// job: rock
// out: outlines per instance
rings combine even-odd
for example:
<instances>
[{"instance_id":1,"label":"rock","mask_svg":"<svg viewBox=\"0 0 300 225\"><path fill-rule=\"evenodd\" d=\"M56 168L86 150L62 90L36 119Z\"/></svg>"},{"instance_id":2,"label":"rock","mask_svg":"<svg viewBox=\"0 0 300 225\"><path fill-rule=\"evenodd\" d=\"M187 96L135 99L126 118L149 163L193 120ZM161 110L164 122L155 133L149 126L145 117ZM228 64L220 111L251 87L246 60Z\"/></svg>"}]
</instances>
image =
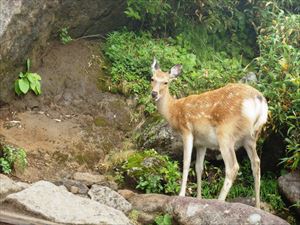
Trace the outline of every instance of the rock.
<instances>
[{"instance_id":1,"label":"rock","mask_svg":"<svg viewBox=\"0 0 300 225\"><path fill-rule=\"evenodd\" d=\"M89 191L88 194L91 198L91 199L111 207L122 211L125 213L128 213L131 209L132 207L130 203L122 196L118 193L110 189L110 188L98 185L93 185Z\"/></svg>"},{"instance_id":2,"label":"rock","mask_svg":"<svg viewBox=\"0 0 300 225\"><path fill-rule=\"evenodd\" d=\"M0 101L9 102L9 97L8 87L10 87L16 77L16 73L11 73L10 69L13 70L16 64L23 65L25 58L30 58L34 61L40 60L40 55L46 48L50 39L58 39L58 33L61 28L67 28L72 38L89 35L104 34L126 24L128 20L124 12L126 5L126 0L120 0L111 1L107 0L91 0L81 1L66 0L62 1L54 0L35 1L21 0L14 0L4 1L0 0L0 59ZM19 21L27 21L25 23Z\"/></svg>"},{"instance_id":3,"label":"rock","mask_svg":"<svg viewBox=\"0 0 300 225\"><path fill-rule=\"evenodd\" d=\"M300 173L299 171L296 171L289 173L279 177L278 179L279 189L280 191L289 202L291 205L295 204L300 201ZM300 210L298 207L296 211L300 217Z\"/></svg>"},{"instance_id":4,"label":"rock","mask_svg":"<svg viewBox=\"0 0 300 225\"><path fill-rule=\"evenodd\" d=\"M257 83L257 81L258 81L255 73L254 72L250 72L248 73L242 78L241 78L239 82L242 83Z\"/></svg>"},{"instance_id":5,"label":"rock","mask_svg":"<svg viewBox=\"0 0 300 225\"><path fill-rule=\"evenodd\" d=\"M68 179L64 179L58 183L64 185L67 189L68 190L74 194L87 194L87 193L89 189L85 184L79 181Z\"/></svg>"},{"instance_id":6,"label":"rock","mask_svg":"<svg viewBox=\"0 0 300 225\"><path fill-rule=\"evenodd\" d=\"M280 218L269 213L253 207L239 203L232 203L216 200L201 200L196 198L186 197L169 196L156 194L136 194L127 200L132 203L133 209L145 213L146 216L152 215L157 215L157 213L164 214L168 214L172 216L175 223L180 225L219 224L227 225L230 224L237 224L242 225L257 224L262 225L275 224L288 225L288 223ZM150 217L145 217L146 219L150 219Z\"/></svg>"},{"instance_id":7,"label":"rock","mask_svg":"<svg viewBox=\"0 0 300 225\"><path fill-rule=\"evenodd\" d=\"M255 198L239 197L237 198L235 198L228 201L230 202L237 203L241 203L247 205L255 207ZM260 202L260 208L265 211L270 213L274 214L275 212L270 204L269 204L265 202Z\"/></svg>"},{"instance_id":8,"label":"rock","mask_svg":"<svg viewBox=\"0 0 300 225\"><path fill-rule=\"evenodd\" d=\"M75 186L71 186L70 191L71 192L74 194L80 193L79 192L79 188Z\"/></svg>"},{"instance_id":9,"label":"rock","mask_svg":"<svg viewBox=\"0 0 300 225\"><path fill-rule=\"evenodd\" d=\"M276 224L287 225L288 223L280 218L271 214L256 208L242 204L238 203L230 203L217 200L200 200L195 198L185 197L172 197L168 203L166 207L168 212L179 224L184 225L212 224L224 225L233 224L245 225L252 224L263 225Z\"/></svg>"},{"instance_id":10,"label":"rock","mask_svg":"<svg viewBox=\"0 0 300 225\"><path fill-rule=\"evenodd\" d=\"M21 187L22 189L22 190L30 187L31 185L27 183L23 182L17 182L17 185Z\"/></svg>"},{"instance_id":11,"label":"rock","mask_svg":"<svg viewBox=\"0 0 300 225\"><path fill-rule=\"evenodd\" d=\"M118 193L123 196L126 200L134 196L135 194L133 191L125 189L121 189L123 190L118 190Z\"/></svg>"},{"instance_id":12,"label":"rock","mask_svg":"<svg viewBox=\"0 0 300 225\"><path fill-rule=\"evenodd\" d=\"M98 184L102 182L106 181L106 180L105 176L98 174L93 174L84 172L76 172L75 174L74 172L73 178L74 180L82 182L89 186L93 185L94 184Z\"/></svg>"},{"instance_id":13,"label":"rock","mask_svg":"<svg viewBox=\"0 0 300 225\"><path fill-rule=\"evenodd\" d=\"M18 192L28 187L30 185L20 182L16 182L6 176L2 174L0 174L0 199L2 199L9 194L13 193Z\"/></svg>"},{"instance_id":14,"label":"rock","mask_svg":"<svg viewBox=\"0 0 300 225\"><path fill-rule=\"evenodd\" d=\"M177 133L173 131L166 121L160 118L154 117L152 118L148 118L147 120L137 132L139 136L137 140L138 145L142 148L147 149L155 148L155 150L161 154L166 154L170 156L175 159L179 159L182 160L182 156L183 146L181 138Z\"/></svg>"},{"instance_id":15,"label":"rock","mask_svg":"<svg viewBox=\"0 0 300 225\"><path fill-rule=\"evenodd\" d=\"M35 183L29 188L17 193L9 195L6 198L4 204L12 204L19 208L26 209L27 213L35 214L47 219L58 223L75 224L105 224L109 225L122 224L127 225L131 224L128 218L120 211L92 200L83 198L61 189L57 186L49 182L44 181L40 181Z\"/></svg>"}]
</instances>

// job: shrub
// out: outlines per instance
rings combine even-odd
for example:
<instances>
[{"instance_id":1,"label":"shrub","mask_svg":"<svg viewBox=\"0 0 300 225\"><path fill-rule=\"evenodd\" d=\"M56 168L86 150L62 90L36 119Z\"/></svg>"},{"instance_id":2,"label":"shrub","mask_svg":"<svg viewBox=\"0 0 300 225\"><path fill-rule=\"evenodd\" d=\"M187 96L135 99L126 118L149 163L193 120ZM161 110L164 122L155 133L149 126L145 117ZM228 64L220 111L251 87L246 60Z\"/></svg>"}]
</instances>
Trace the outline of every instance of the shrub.
<instances>
[{"instance_id":1,"label":"shrub","mask_svg":"<svg viewBox=\"0 0 300 225\"><path fill-rule=\"evenodd\" d=\"M181 178L181 174L179 171L178 162L170 160L168 156L164 155L159 155L154 149L141 152L138 152L129 157L122 167L122 171L128 176L132 178L135 182L137 184L136 188L143 190L147 193L169 193L174 194L178 193L179 189L179 182Z\"/></svg>"},{"instance_id":2,"label":"shrub","mask_svg":"<svg viewBox=\"0 0 300 225\"><path fill-rule=\"evenodd\" d=\"M69 35L68 28L66 27L62 28L61 28L59 32L59 36L61 43L65 45L69 43L73 40L71 36Z\"/></svg>"},{"instance_id":3,"label":"shrub","mask_svg":"<svg viewBox=\"0 0 300 225\"><path fill-rule=\"evenodd\" d=\"M132 32L124 31L122 32L114 32L109 35L104 50L105 54L110 59L111 65L110 71L112 80L122 93L126 95L133 95L137 97L138 103L144 105L146 113L153 113L155 108L150 96L150 82L151 72L150 68L154 55L158 60L163 70L168 71L174 65L179 63L183 65L183 69L182 76L171 84L170 88L172 93L180 97L189 94L202 92L214 88L220 87L227 83L236 81L242 77L243 73L242 63L241 59L231 58L224 52L214 52L207 61L203 61L193 53L191 45L185 41L184 37L180 35L175 39L171 38L165 39L155 39L148 33L143 32L138 34Z\"/></svg>"},{"instance_id":4,"label":"shrub","mask_svg":"<svg viewBox=\"0 0 300 225\"><path fill-rule=\"evenodd\" d=\"M287 14L275 5L266 5L262 13L263 21L258 38L258 42L260 50L260 54L256 61L256 65L258 69L261 79L258 87L263 93L269 101L269 108L270 112L269 123L269 128L274 132L280 133L285 139L287 146L287 155L282 160L287 168L296 169L300 164L300 75L300 41L300 15L295 15Z\"/></svg>"},{"instance_id":5,"label":"shrub","mask_svg":"<svg viewBox=\"0 0 300 225\"><path fill-rule=\"evenodd\" d=\"M27 166L26 153L23 148L16 148L12 146L0 143L0 172L6 173L7 174L11 173L14 168L23 169Z\"/></svg>"}]
</instances>

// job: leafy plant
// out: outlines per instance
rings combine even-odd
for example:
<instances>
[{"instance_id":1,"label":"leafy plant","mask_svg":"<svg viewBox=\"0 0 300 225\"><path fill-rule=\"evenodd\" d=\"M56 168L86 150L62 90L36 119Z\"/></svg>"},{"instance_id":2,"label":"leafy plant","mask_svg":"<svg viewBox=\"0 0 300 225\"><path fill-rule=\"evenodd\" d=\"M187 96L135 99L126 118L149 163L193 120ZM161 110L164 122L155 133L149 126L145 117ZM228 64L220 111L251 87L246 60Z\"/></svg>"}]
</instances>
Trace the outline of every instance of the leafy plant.
<instances>
[{"instance_id":1,"label":"leafy plant","mask_svg":"<svg viewBox=\"0 0 300 225\"><path fill-rule=\"evenodd\" d=\"M15 82L15 91L17 95L25 94L30 90L32 90L36 95L40 95L41 93L41 83L40 85L41 78L39 74L30 72L30 59L27 59L26 64L26 71L25 73L21 72L19 73L19 77Z\"/></svg>"},{"instance_id":2,"label":"leafy plant","mask_svg":"<svg viewBox=\"0 0 300 225\"><path fill-rule=\"evenodd\" d=\"M163 215L157 216L155 219L155 224L158 225L172 225L172 216L168 215L170 214L165 214Z\"/></svg>"},{"instance_id":3,"label":"leafy plant","mask_svg":"<svg viewBox=\"0 0 300 225\"><path fill-rule=\"evenodd\" d=\"M24 169L27 165L26 154L25 150L21 148L16 148L12 146L3 144L1 144L0 147L0 171L7 174L11 173L14 167L15 168Z\"/></svg>"},{"instance_id":4,"label":"leafy plant","mask_svg":"<svg viewBox=\"0 0 300 225\"><path fill-rule=\"evenodd\" d=\"M62 28L61 28L59 32L59 35L61 43L66 44L70 43L73 39L72 38L69 34L68 32L68 28L66 27Z\"/></svg>"},{"instance_id":5,"label":"leafy plant","mask_svg":"<svg viewBox=\"0 0 300 225\"><path fill-rule=\"evenodd\" d=\"M300 112L300 76L300 51L299 49L300 45L299 41L300 37L300 15L296 15L285 13L274 1L271 5L265 2L260 9L261 20L258 41L260 52L259 56L255 62L258 68L261 79L257 87L262 91L269 101L269 108L270 112L269 123L269 128L274 132L281 134L285 139L287 146L287 155L281 160L287 168L294 170L300 166Z\"/></svg>"},{"instance_id":6,"label":"leafy plant","mask_svg":"<svg viewBox=\"0 0 300 225\"><path fill-rule=\"evenodd\" d=\"M168 156L158 154L154 149L141 152L137 152L128 158L127 163L126 161L122 167L123 173L132 178L137 184L136 188L138 189L143 190L147 193L178 193L180 185L181 174L179 171L178 163L170 160Z\"/></svg>"}]
</instances>

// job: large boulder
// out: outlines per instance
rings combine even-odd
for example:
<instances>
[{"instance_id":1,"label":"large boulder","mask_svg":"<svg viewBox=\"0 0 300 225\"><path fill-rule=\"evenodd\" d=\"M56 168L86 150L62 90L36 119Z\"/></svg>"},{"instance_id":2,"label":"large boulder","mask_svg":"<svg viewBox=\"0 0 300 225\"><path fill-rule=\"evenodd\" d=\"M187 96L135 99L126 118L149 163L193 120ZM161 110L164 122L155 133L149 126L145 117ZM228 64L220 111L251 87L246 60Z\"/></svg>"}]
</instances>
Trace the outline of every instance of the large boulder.
<instances>
[{"instance_id":1,"label":"large boulder","mask_svg":"<svg viewBox=\"0 0 300 225\"><path fill-rule=\"evenodd\" d=\"M46 181L40 181L35 183L30 187L20 192L8 195L3 204L11 204L19 209L25 209L26 212L34 215L38 215L44 218L58 223L73 224L105 224L110 225L121 224L127 225L131 224L128 218L120 211L95 201L74 195L66 190Z\"/></svg>"},{"instance_id":2,"label":"large boulder","mask_svg":"<svg viewBox=\"0 0 300 225\"><path fill-rule=\"evenodd\" d=\"M175 159L182 159L183 145L180 135L173 131L167 122L158 115L148 118L138 131L137 130L138 135L137 142L140 148L149 149L153 148L161 154L166 154L170 156Z\"/></svg>"},{"instance_id":3,"label":"large boulder","mask_svg":"<svg viewBox=\"0 0 300 225\"><path fill-rule=\"evenodd\" d=\"M262 210L246 205L239 203L232 203L216 200L207 200L188 197L169 196L156 194L130 194L126 193L127 200L131 203L133 208L139 212L139 221L144 224L151 223L151 217L152 219L159 214L166 213L172 216L175 224L184 225L217 225L221 224L226 225L232 224L247 225L253 224L260 225L278 224L283 225L288 225L288 223L280 218ZM143 223L144 220L147 223Z\"/></svg>"},{"instance_id":4,"label":"large boulder","mask_svg":"<svg viewBox=\"0 0 300 225\"><path fill-rule=\"evenodd\" d=\"M14 79L16 79L16 73L13 73L15 66L25 62L26 58L31 58L36 63L42 58L41 54L48 45L48 41L53 38L57 38L58 31L62 28L69 28L69 34L74 38L94 34L98 34L102 35L119 27L124 25L127 21L124 11L126 4L126 0L79 0L75 1L71 0L66 0L62 1L56 0L10 0L8 1L0 1L0 81L0 103L9 102L11 95L7 87L11 87Z\"/></svg>"},{"instance_id":5,"label":"large boulder","mask_svg":"<svg viewBox=\"0 0 300 225\"><path fill-rule=\"evenodd\" d=\"M8 195L12 193L18 192L24 189L29 187L31 185L21 182L17 182L2 174L0 174L0 200L7 196Z\"/></svg>"},{"instance_id":6,"label":"large boulder","mask_svg":"<svg viewBox=\"0 0 300 225\"><path fill-rule=\"evenodd\" d=\"M291 205L295 204L300 201L300 172L298 171L294 171L294 172L283 175L278 178L279 189L280 191L288 201ZM299 209L298 207L297 212L300 217L300 208Z\"/></svg>"},{"instance_id":7,"label":"large boulder","mask_svg":"<svg viewBox=\"0 0 300 225\"><path fill-rule=\"evenodd\" d=\"M92 185L91 189L89 190L88 194L91 198L91 199L103 204L107 205L116 209L123 211L124 213L128 213L131 209L132 207L130 203L122 196L118 193L111 189L107 187L98 185Z\"/></svg>"}]
</instances>

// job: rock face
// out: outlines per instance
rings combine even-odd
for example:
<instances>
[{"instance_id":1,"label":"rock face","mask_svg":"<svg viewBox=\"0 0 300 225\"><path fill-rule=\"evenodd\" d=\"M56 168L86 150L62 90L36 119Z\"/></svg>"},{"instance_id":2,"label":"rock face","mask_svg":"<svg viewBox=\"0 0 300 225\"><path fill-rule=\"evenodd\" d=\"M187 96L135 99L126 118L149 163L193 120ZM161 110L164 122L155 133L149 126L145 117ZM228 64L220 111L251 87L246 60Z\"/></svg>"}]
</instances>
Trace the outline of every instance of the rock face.
<instances>
[{"instance_id":1,"label":"rock face","mask_svg":"<svg viewBox=\"0 0 300 225\"><path fill-rule=\"evenodd\" d=\"M278 224L283 225L288 225L288 223L280 218L271 214L256 208L238 203L230 203L217 200L204 200L188 197L167 196L156 194L134 194L128 195L127 192L128 199L127 199L139 213L139 222L146 221L151 224L151 216L164 213L167 213L172 216L174 224L187 225L197 225L201 224L210 225L226 225L230 224L249 225L253 224L260 225Z\"/></svg>"},{"instance_id":2,"label":"rock face","mask_svg":"<svg viewBox=\"0 0 300 225\"><path fill-rule=\"evenodd\" d=\"M300 201L300 175L299 171L296 171L292 173L289 173L280 177L279 177L278 181L280 193L281 192L291 204L295 204ZM300 210L298 207L297 212L300 217Z\"/></svg>"},{"instance_id":3,"label":"rock face","mask_svg":"<svg viewBox=\"0 0 300 225\"><path fill-rule=\"evenodd\" d=\"M138 145L144 149L148 149L155 148L158 152L162 154L166 154L176 159L182 159L183 144L180 136L175 132L171 128L166 121L159 118L153 117L155 118L150 118L146 121L138 132L139 134L138 141Z\"/></svg>"},{"instance_id":4,"label":"rock face","mask_svg":"<svg viewBox=\"0 0 300 225\"><path fill-rule=\"evenodd\" d=\"M28 184L16 182L7 177L7 176L0 174L0 200L9 194L14 193L20 191L29 186Z\"/></svg>"},{"instance_id":5,"label":"rock face","mask_svg":"<svg viewBox=\"0 0 300 225\"><path fill-rule=\"evenodd\" d=\"M131 209L132 208L130 203L126 200L125 200L123 196L107 187L98 185L93 185L89 191L88 194L91 198L91 199L116 209L119 210L123 211L124 213L128 213Z\"/></svg>"},{"instance_id":6,"label":"rock face","mask_svg":"<svg viewBox=\"0 0 300 225\"><path fill-rule=\"evenodd\" d=\"M15 74L9 72L13 66L23 64L29 56L33 61L40 58L40 53L47 45L48 40L52 38L57 38L58 31L62 28L69 28L69 34L74 38L86 35L97 34L105 34L125 24L127 20L123 12L126 5L126 0L77 0L79 1L67 0L62 1L56 0L34 0L30 1L26 0L11 0L7 1L0 1L0 78L1 82L0 87L1 90L0 101L5 102L10 100L6 98L9 96L5 91L8 85L10 86L15 78Z\"/></svg>"},{"instance_id":7,"label":"rock face","mask_svg":"<svg viewBox=\"0 0 300 225\"><path fill-rule=\"evenodd\" d=\"M95 201L88 199L76 196L65 190L60 188L49 182L43 181L38 181L29 188L14 194L8 195L5 200L5 204L12 204L20 208L25 208L30 213L42 216L44 218L58 223L73 224L105 224L110 225L121 224L127 225L131 224L128 218L120 211L99 203Z\"/></svg>"}]
</instances>

